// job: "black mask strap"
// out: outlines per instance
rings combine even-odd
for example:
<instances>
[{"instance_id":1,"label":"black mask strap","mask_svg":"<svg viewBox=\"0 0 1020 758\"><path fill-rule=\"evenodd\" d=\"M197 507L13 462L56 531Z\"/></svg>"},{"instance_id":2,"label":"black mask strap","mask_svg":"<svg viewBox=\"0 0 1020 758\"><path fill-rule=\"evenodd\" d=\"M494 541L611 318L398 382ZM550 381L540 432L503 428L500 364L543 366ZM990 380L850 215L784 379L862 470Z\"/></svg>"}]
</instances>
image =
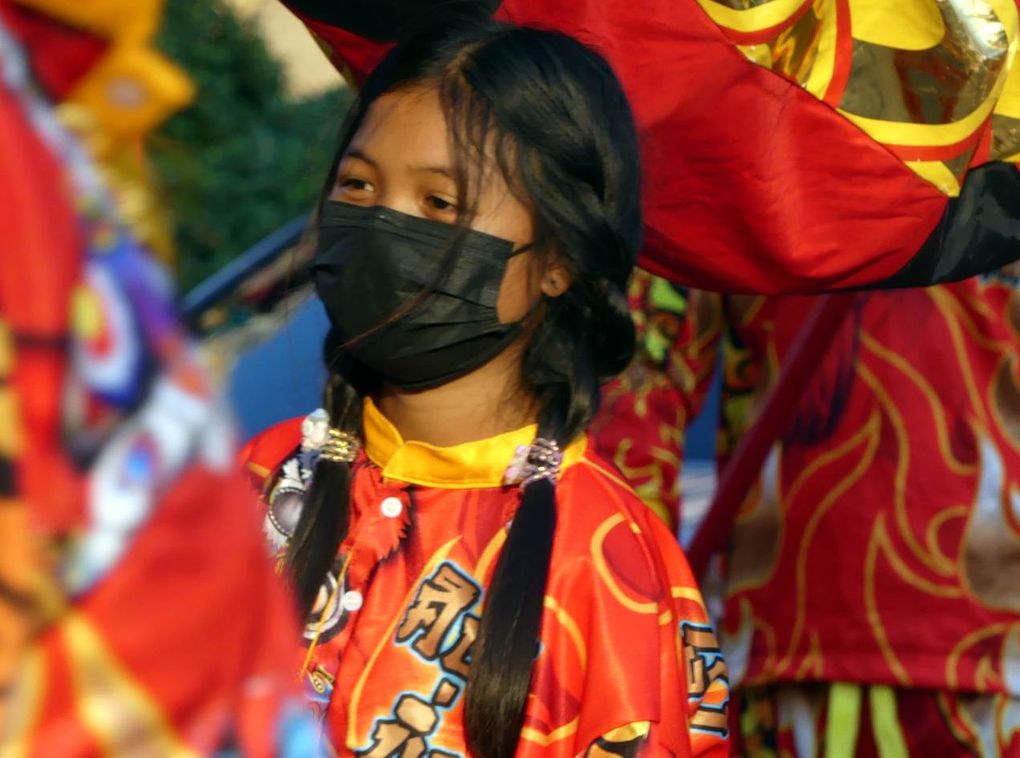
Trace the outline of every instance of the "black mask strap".
<instances>
[{"instance_id":1,"label":"black mask strap","mask_svg":"<svg viewBox=\"0 0 1020 758\"><path fill-rule=\"evenodd\" d=\"M533 241L525 244L518 248L512 250L508 258L512 258L529 251L537 247L539 243L538 239Z\"/></svg>"}]
</instances>

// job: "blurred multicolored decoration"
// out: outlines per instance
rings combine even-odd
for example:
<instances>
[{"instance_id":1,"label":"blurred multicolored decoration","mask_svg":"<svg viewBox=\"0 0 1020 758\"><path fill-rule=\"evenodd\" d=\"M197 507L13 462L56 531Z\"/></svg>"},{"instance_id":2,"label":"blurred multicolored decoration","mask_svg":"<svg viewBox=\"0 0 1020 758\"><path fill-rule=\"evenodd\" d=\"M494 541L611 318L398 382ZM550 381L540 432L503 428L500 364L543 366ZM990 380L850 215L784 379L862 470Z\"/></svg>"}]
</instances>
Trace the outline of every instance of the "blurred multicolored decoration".
<instances>
[{"instance_id":1,"label":"blurred multicolored decoration","mask_svg":"<svg viewBox=\"0 0 1020 758\"><path fill-rule=\"evenodd\" d=\"M192 85L186 75L151 46L162 12L162 0L101 0L85 3L68 0L15 0L24 11L11 15L14 32L22 30L33 43L30 54L33 70L50 93L64 102L83 108L96 123L97 132L106 138L106 144L143 137L191 100L194 94ZM63 65L70 59L82 60L92 58L88 67ZM52 33L53 19L69 27L56 35Z\"/></svg>"},{"instance_id":2,"label":"blurred multicolored decoration","mask_svg":"<svg viewBox=\"0 0 1020 758\"><path fill-rule=\"evenodd\" d=\"M172 256L172 245L166 219L148 179L149 171L141 151L141 141L172 114L191 102L195 88L184 72L151 46L162 15L162 0L107 0L80 4L71 0L11 0L14 11L6 19L13 33L25 41L35 81L60 110L62 122L87 144L89 152L102 160L98 167L113 195L121 218L132 226L135 235L161 259L168 262Z\"/></svg>"},{"instance_id":3,"label":"blurred multicolored decoration","mask_svg":"<svg viewBox=\"0 0 1020 758\"><path fill-rule=\"evenodd\" d=\"M169 279L148 255L108 179L121 146L134 143L189 96L190 86L172 66L146 47L159 11L159 3L9 3L0 2L0 379L0 649L0 753L22 756L201 755L232 747L257 756L314 754L312 726L294 708L291 606L265 558L258 520L243 486L233 475L233 431L178 319Z\"/></svg>"},{"instance_id":4,"label":"blurred multicolored decoration","mask_svg":"<svg viewBox=\"0 0 1020 758\"><path fill-rule=\"evenodd\" d=\"M599 49L612 63L630 96L642 133L645 154L647 245L642 263L653 272L693 286L726 291L795 292L856 287L880 282L893 286L936 283L992 270L1020 256L1020 174L1013 165L1020 157L1020 77L1017 0L651 0L637 4L621 0L582 4L566 0L432 0L284 0L334 52L336 64L360 81L405 29L469 9L514 22L559 29Z\"/></svg>"}]
</instances>

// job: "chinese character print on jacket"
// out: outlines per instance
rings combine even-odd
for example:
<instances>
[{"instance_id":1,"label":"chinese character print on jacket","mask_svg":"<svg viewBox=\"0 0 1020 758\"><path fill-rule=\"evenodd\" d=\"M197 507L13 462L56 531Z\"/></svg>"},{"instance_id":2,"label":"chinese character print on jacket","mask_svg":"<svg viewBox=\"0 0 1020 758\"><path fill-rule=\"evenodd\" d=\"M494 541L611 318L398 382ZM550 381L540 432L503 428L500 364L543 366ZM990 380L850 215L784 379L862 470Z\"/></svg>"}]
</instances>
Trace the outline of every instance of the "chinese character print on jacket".
<instances>
[{"instance_id":1,"label":"chinese character print on jacket","mask_svg":"<svg viewBox=\"0 0 1020 758\"><path fill-rule=\"evenodd\" d=\"M309 649L304 672L313 704L338 755L467 755L463 723L463 696L486 589L519 500L519 490L501 483L516 449L534 440L535 426L448 448L405 441L369 400L365 401L364 450L352 466L351 527L311 615L304 642ZM557 486L557 526L546 593L540 639L518 756L694 756L727 754L728 673L698 590L674 536L613 469L594 454L586 437L569 444ZM267 504L266 532L275 550L283 551L314 465L315 452L301 438L317 420L288 421L263 433L249 445L244 462Z\"/></svg>"}]
</instances>

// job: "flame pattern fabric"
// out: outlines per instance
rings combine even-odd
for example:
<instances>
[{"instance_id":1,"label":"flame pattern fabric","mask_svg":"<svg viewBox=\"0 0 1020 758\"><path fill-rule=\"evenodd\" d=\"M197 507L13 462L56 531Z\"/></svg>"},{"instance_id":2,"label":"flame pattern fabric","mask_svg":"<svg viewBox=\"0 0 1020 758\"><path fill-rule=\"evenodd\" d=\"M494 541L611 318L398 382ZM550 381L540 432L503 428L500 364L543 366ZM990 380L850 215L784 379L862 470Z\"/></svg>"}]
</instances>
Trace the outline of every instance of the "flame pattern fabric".
<instances>
[{"instance_id":1,"label":"flame pattern fabric","mask_svg":"<svg viewBox=\"0 0 1020 758\"><path fill-rule=\"evenodd\" d=\"M703 401L714 369L715 346L721 334L722 318L714 295L681 287L639 269L632 278L628 294L638 338L635 357L623 374L603 387L602 405L591 430L598 450L620 470L645 504L649 506L675 530L679 528L681 513L680 475L684 453L684 429L697 413Z\"/></svg>"},{"instance_id":2,"label":"flame pattern fabric","mask_svg":"<svg viewBox=\"0 0 1020 758\"><path fill-rule=\"evenodd\" d=\"M1018 696L1020 685L1014 674L1020 655L1020 517L1015 496L1020 466L1017 426L1020 346L1016 281L1005 273L942 287L891 294L863 293L827 351L740 514L731 539L725 627L739 680L750 683L823 680ZM773 382L810 303L801 298L734 299L727 305L736 349L727 350L725 394L728 427L737 435L764 390Z\"/></svg>"},{"instance_id":3,"label":"flame pattern fabric","mask_svg":"<svg viewBox=\"0 0 1020 758\"><path fill-rule=\"evenodd\" d=\"M1020 347L1020 293L1014 273L1008 270L962 283L900 293L862 293L818 365L735 525L727 563L728 585L721 637L738 695L741 728L734 747L749 755L811 755L830 741L851 739L864 754L881 743L882 754L1013 755L1020 715L1016 667L1020 657L1020 574L1020 514L1016 502L1018 459L1017 425ZM724 401L719 440L723 463L755 416L814 303L802 297L726 297L694 291L700 306L686 316L724 328L706 331L693 324L678 329L670 360L710 367L722 342ZM630 429L617 456L658 445L654 424L619 424ZM674 398L674 413L696 413L705 388ZM613 402L638 404L642 394L632 389ZM624 435L599 440L607 452ZM670 495L668 484L652 500Z\"/></svg>"}]
</instances>

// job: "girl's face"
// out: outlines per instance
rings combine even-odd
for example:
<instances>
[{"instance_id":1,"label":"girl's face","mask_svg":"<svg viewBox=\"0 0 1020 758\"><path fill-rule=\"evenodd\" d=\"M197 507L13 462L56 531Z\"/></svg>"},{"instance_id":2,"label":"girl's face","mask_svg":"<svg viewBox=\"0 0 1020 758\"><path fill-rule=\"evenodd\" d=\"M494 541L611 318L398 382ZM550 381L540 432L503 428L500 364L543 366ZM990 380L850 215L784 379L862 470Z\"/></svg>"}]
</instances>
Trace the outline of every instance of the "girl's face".
<instances>
[{"instance_id":1,"label":"girl's face","mask_svg":"<svg viewBox=\"0 0 1020 758\"><path fill-rule=\"evenodd\" d=\"M451 224L457 223L457 187L454 181L448 127L435 89L421 87L394 92L378 98L370 107L363 122L341 160L330 199L361 206L382 206L410 215ZM497 169L486 170L480 183L476 210L470 228L513 242L514 249L532 243L534 231L532 213L514 195ZM529 252L510 257L496 304L498 317L503 322L517 321L525 316L542 293L551 296L562 294L569 282L566 271L559 265L546 266L544 271L535 265L538 257Z\"/></svg>"}]
</instances>

